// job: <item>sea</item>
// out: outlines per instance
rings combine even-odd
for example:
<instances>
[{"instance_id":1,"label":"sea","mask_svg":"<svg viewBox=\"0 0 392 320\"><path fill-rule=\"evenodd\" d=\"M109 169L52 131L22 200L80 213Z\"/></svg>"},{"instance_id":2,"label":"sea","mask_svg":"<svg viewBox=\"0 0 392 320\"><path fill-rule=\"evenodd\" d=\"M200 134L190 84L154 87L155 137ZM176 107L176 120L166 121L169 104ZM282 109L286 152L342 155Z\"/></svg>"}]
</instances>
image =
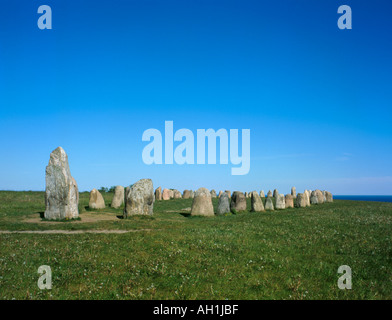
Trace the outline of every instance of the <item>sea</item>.
<instances>
[{"instance_id":1,"label":"sea","mask_svg":"<svg viewBox=\"0 0 392 320\"><path fill-rule=\"evenodd\" d=\"M342 200L346 200L365 201L369 201L388 202L392 202L392 195L333 195L333 199Z\"/></svg>"}]
</instances>

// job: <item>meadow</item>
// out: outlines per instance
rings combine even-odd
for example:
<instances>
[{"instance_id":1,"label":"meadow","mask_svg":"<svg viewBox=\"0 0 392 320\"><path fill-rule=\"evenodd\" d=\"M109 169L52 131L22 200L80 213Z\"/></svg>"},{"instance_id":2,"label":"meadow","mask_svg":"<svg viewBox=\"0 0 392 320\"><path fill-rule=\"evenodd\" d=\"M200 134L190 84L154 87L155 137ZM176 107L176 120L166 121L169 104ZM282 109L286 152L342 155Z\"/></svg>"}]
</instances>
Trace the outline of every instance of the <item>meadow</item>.
<instances>
[{"instance_id":1,"label":"meadow","mask_svg":"<svg viewBox=\"0 0 392 320\"><path fill-rule=\"evenodd\" d=\"M45 209L44 192L22 192L0 191L0 299L230 299L392 299L392 203L351 201L340 200L310 207L258 213L250 212L250 198L247 211L224 216L206 217L193 217L189 215L192 199L176 199L155 202L153 217L135 216L121 220L122 210L109 208L113 193L103 193L108 208L91 212L88 208L89 193L80 193L80 221L48 222L41 218ZM52 272L53 289L49 290L40 290L37 285L38 275L37 271L40 265L50 265ZM352 270L352 290L340 290L336 284L340 275L337 271L340 265L349 265ZM25 230L62 230L66 232L81 231L77 234L41 234L7 233ZM89 230L106 230L102 234L82 233ZM110 233L116 230L130 231L126 233ZM218 199L212 199L216 209Z\"/></svg>"}]
</instances>

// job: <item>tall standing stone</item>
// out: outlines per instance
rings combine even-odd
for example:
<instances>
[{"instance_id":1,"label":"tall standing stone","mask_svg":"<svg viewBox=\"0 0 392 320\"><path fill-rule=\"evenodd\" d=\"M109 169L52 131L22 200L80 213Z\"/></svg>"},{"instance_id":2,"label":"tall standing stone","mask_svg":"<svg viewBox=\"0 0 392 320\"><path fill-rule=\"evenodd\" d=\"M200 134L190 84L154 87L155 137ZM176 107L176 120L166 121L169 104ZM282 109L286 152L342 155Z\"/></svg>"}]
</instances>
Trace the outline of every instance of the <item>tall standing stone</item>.
<instances>
[{"instance_id":1,"label":"tall standing stone","mask_svg":"<svg viewBox=\"0 0 392 320\"><path fill-rule=\"evenodd\" d=\"M225 190L226 194L227 193L229 198L231 198L231 191L229 190Z\"/></svg>"},{"instance_id":2,"label":"tall standing stone","mask_svg":"<svg viewBox=\"0 0 392 320\"><path fill-rule=\"evenodd\" d=\"M308 190L305 190L303 194L305 198L306 206L310 207L311 206L310 199L310 194Z\"/></svg>"},{"instance_id":3,"label":"tall standing stone","mask_svg":"<svg viewBox=\"0 0 392 320\"><path fill-rule=\"evenodd\" d=\"M219 198L217 211L217 215L223 215L227 213L230 213L230 203L229 198L227 193L222 193Z\"/></svg>"},{"instance_id":4,"label":"tall standing stone","mask_svg":"<svg viewBox=\"0 0 392 320\"><path fill-rule=\"evenodd\" d=\"M284 209L286 208L285 203L285 196L282 194L278 194L276 198L276 203L275 208L278 209Z\"/></svg>"},{"instance_id":5,"label":"tall standing stone","mask_svg":"<svg viewBox=\"0 0 392 320\"><path fill-rule=\"evenodd\" d=\"M267 198L271 198L273 195L270 189L267 194Z\"/></svg>"},{"instance_id":6,"label":"tall standing stone","mask_svg":"<svg viewBox=\"0 0 392 320\"><path fill-rule=\"evenodd\" d=\"M122 186L116 186L111 204L111 207L115 208L119 208L124 202L124 187Z\"/></svg>"},{"instance_id":7,"label":"tall standing stone","mask_svg":"<svg viewBox=\"0 0 392 320\"><path fill-rule=\"evenodd\" d=\"M210 191L208 189L204 188L199 188L196 192L193 201L191 209L191 215L213 216L214 216L214 212L211 197Z\"/></svg>"},{"instance_id":8,"label":"tall standing stone","mask_svg":"<svg viewBox=\"0 0 392 320\"><path fill-rule=\"evenodd\" d=\"M59 220L76 218L79 216L78 203L79 197L78 188L75 180L71 175L67 155L62 147L59 147L50 154L49 164L46 168L45 210L44 215L45 219L52 220Z\"/></svg>"},{"instance_id":9,"label":"tall standing stone","mask_svg":"<svg viewBox=\"0 0 392 320\"><path fill-rule=\"evenodd\" d=\"M191 191L189 190L184 190L183 193L182 198L185 199L189 199L191 196Z\"/></svg>"},{"instance_id":10,"label":"tall standing stone","mask_svg":"<svg viewBox=\"0 0 392 320\"><path fill-rule=\"evenodd\" d=\"M220 198L223 193L222 189L221 191L220 189L218 197Z\"/></svg>"},{"instance_id":11,"label":"tall standing stone","mask_svg":"<svg viewBox=\"0 0 392 320\"><path fill-rule=\"evenodd\" d=\"M273 196L276 200L279 194L278 190L276 189L275 188L273 192Z\"/></svg>"},{"instance_id":12,"label":"tall standing stone","mask_svg":"<svg viewBox=\"0 0 392 320\"><path fill-rule=\"evenodd\" d=\"M293 187L291 189L291 194L293 198L296 198L296 189L297 188Z\"/></svg>"},{"instance_id":13,"label":"tall standing stone","mask_svg":"<svg viewBox=\"0 0 392 320\"><path fill-rule=\"evenodd\" d=\"M130 215L153 215L153 208L155 199L154 194L153 183L151 179L142 179L133 184L131 188L127 188L125 198L125 202L124 217L126 218Z\"/></svg>"},{"instance_id":14,"label":"tall standing stone","mask_svg":"<svg viewBox=\"0 0 392 320\"><path fill-rule=\"evenodd\" d=\"M273 211L274 209L273 200L272 202L272 197L267 197L266 201L265 210L269 210Z\"/></svg>"},{"instance_id":15,"label":"tall standing stone","mask_svg":"<svg viewBox=\"0 0 392 320\"><path fill-rule=\"evenodd\" d=\"M252 191L254 192L251 192L251 211L256 212L258 212L265 211L263 203L260 197L256 191Z\"/></svg>"},{"instance_id":16,"label":"tall standing stone","mask_svg":"<svg viewBox=\"0 0 392 320\"><path fill-rule=\"evenodd\" d=\"M155 200L158 201L162 200L162 195L161 186L159 187L155 190Z\"/></svg>"},{"instance_id":17,"label":"tall standing stone","mask_svg":"<svg viewBox=\"0 0 392 320\"><path fill-rule=\"evenodd\" d=\"M294 204L293 197L291 194L286 194L285 197L285 208L294 208Z\"/></svg>"},{"instance_id":18,"label":"tall standing stone","mask_svg":"<svg viewBox=\"0 0 392 320\"><path fill-rule=\"evenodd\" d=\"M260 196L261 198L265 198L265 195L264 190L261 190L260 192Z\"/></svg>"},{"instance_id":19,"label":"tall standing stone","mask_svg":"<svg viewBox=\"0 0 392 320\"><path fill-rule=\"evenodd\" d=\"M232 196L231 199L230 208L231 210L235 209L237 211L244 211L246 210L246 206L247 204L245 196L242 192L238 191L234 191Z\"/></svg>"},{"instance_id":20,"label":"tall standing stone","mask_svg":"<svg viewBox=\"0 0 392 320\"><path fill-rule=\"evenodd\" d=\"M211 193L211 197L213 198L217 198L217 195L215 190L213 188L210 193Z\"/></svg>"},{"instance_id":21,"label":"tall standing stone","mask_svg":"<svg viewBox=\"0 0 392 320\"><path fill-rule=\"evenodd\" d=\"M169 189L170 199L173 199L174 197L174 190L173 189Z\"/></svg>"},{"instance_id":22,"label":"tall standing stone","mask_svg":"<svg viewBox=\"0 0 392 320\"><path fill-rule=\"evenodd\" d=\"M333 196L331 192L327 191L325 193L326 198L326 202L330 203L333 202Z\"/></svg>"},{"instance_id":23,"label":"tall standing stone","mask_svg":"<svg viewBox=\"0 0 392 320\"><path fill-rule=\"evenodd\" d=\"M162 195L162 199L165 200L170 200L170 190L165 188L166 189L163 189Z\"/></svg>"},{"instance_id":24,"label":"tall standing stone","mask_svg":"<svg viewBox=\"0 0 392 320\"><path fill-rule=\"evenodd\" d=\"M89 208L94 209L104 209L105 207L105 202L103 197L101 193L96 189L92 189L90 193L89 206Z\"/></svg>"},{"instance_id":25,"label":"tall standing stone","mask_svg":"<svg viewBox=\"0 0 392 320\"><path fill-rule=\"evenodd\" d=\"M306 197L303 193L299 193L297 194L296 203L296 207L305 207L307 206Z\"/></svg>"}]
</instances>

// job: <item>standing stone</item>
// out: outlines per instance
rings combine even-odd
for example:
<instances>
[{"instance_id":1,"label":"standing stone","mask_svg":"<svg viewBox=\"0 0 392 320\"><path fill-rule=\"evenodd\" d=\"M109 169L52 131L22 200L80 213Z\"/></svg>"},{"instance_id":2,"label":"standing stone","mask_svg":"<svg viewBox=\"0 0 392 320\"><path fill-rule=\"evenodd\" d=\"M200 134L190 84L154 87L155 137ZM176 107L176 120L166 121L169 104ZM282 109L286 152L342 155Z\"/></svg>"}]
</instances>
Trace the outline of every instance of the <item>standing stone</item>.
<instances>
[{"instance_id":1,"label":"standing stone","mask_svg":"<svg viewBox=\"0 0 392 320\"><path fill-rule=\"evenodd\" d=\"M191 191L189 190L184 190L182 198L185 199L189 199L191 196Z\"/></svg>"},{"instance_id":2,"label":"standing stone","mask_svg":"<svg viewBox=\"0 0 392 320\"><path fill-rule=\"evenodd\" d=\"M218 197L220 198L223 193L222 189L220 192L219 190L219 194Z\"/></svg>"},{"instance_id":3,"label":"standing stone","mask_svg":"<svg viewBox=\"0 0 392 320\"><path fill-rule=\"evenodd\" d=\"M231 199L230 208L231 210L235 209L237 211L245 211L246 209L246 205L247 205L245 196L242 192L238 191L234 191Z\"/></svg>"},{"instance_id":4,"label":"standing stone","mask_svg":"<svg viewBox=\"0 0 392 320\"><path fill-rule=\"evenodd\" d=\"M323 203L327 202L326 201L326 191L322 191L323 197Z\"/></svg>"},{"instance_id":5,"label":"standing stone","mask_svg":"<svg viewBox=\"0 0 392 320\"><path fill-rule=\"evenodd\" d=\"M229 198L231 198L231 191L229 190L225 190L226 194L227 193Z\"/></svg>"},{"instance_id":6,"label":"standing stone","mask_svg":"<svg viewBox=\"0 0 392 320\"><path fill-rule=\"evenodd\" d=\"M296 207L306 207L307 205L306 201L306 197L303 193L299 193L297 194L296 203Z\"/></svg>"},{"instance_id":7,"label":"standing stone","mask_svg":"<svg viewBox=\"0 0 392 320\"><path fill-rule=\"evenodd\" d=\"M93 189L90 193L89 206L89 208L94 209L103 209L105 208L105 204L104 199L102 195L97 189Z\"/></svg>"},{"instance_id":8,"label":"standing stone","mask_svg":"<svg viewBox=\"0 0 392 320\"><path fill-rule=\"evenodd\" d=\"M153 215L153 208L155 199L154 194L153 183L151 179L142 179L133 184L131 188L127 188L125 198L125 207L123 215L126 219L130 215Z\"/></svg>"},{"instance_id":9,"label":"standing stone","mask_svg":"<svg viewBox=\"0 0 392 320\"><path fill-rule=\"evenodd\" d=\"M191 209L191 215L213 216L214 216L214 212L211 197L211 195L208 189L204 188L199 188L196 192L193 201Z\"/></svg>"},{"instance_id":10,"label":"standing stone","mask_svg":"<svg viewBox=\"0 0 392 320\"><path fill-rule=\"evenodd\" d=\"M111 204L111 207L114 208L119 208L124 202L124 187L122 186L116 186Z\"/></svg>"},{"instance_id":11,"label":"standing stone","mask_svg":"<svg viewBox=\"0 0 392 320\"><path fill-rule=\"evenodd\" d=\"M329 202L333 202L333 197L331 192L327 191L325 193L326 198L326 202L331 203Z\"/></svg>"},{"instance_id":12,"label":"standing stone","mask_svg":"<svg viewBox=\"0 0 392 320\"><path fill-rule=\"evenodd\" d=\"M276 203L275 208L278 209L284 209L286 208L285 203L285 196L282 194L278 194L276 199Z\"/></svg>"},{"instance_id":13,"label":"standing stone","mask_svg":"<svg viewBox=\"0 0 392 320\"><path fill-rule=\"evenodd\" d=\"M249 197L248 192L245 192L244 196L245 194L245 198L248 198Z\"/></svg>"},{"instance_id":14,"label":"standing stone","mask_svg":"<svg viewBox=\"0 0 392 320\"><path fill-rule=\"evenodd\" d=\"M158 201L162 200L162 197L161 186L159 187L155 190L155 200Z\"/></svg>"},{"instance_id":15,"label":"standing stone","mask_svg":"<svg viewBox=\"0 0 392 320\"><path fill-rule=\"evenodd\" d=\"M273 196L276 200L279 194L278 190L276 189L275 188L273 192Z\"/></svg>"},{"instance_id":16,"label":"standing stone","mask_svg":"<svg viewBox=\"0 0 392 320\"><path fill-rule=\"evenodd\" d=\"M229 198L227 193L222 193L219 198L217 211L217 215L222 215L228 213L230 213L230 205Z\"/></svg>"},{"instance_id":17,"label":"standing stone","mask_svg":"<svg viewBox=\"0 0 392 320\"><path fill-rule=\"evenodd\" d=\"M286 194L285 197L285 208L294 208L294 204L293 197L291 194Z\"/></svg>"},{"instance_id":18,"label":"standing stone","mask_svg":"<svg viewBox=\"0 0 392 320\"><path fill-rule=\"evenodd\" d=\"M251 192L251 211L256 212L258 212L265 211L263 203L260 197L256 191L252 191L254 192Z\"/></svg>"},{"instance_id":19,"label":"standing stone","mask_svg":"<svg viewBox=\"0 0 392 320\"><path fill-rule=\"evenodd\" d=\"M192 189L190 192L190 198L192 198L193 199L195 195L195 193Z\"/></svg>"},{"instance_id":20,"label":"standing stone","mask_svg":"<svg viewBox=\"0 0 392 320\"><path fill-rule=\"evenodd\" d=\"M163 189L162 195L162 199L165 200L170 200L170 190L165 188L166 189Z\"/></svg>"},{"instance_id":21,"label":"standing stone","mask_svg":"<svg viewBox=\"0 0 392 320\"><path fill-rule=\"evenodd\" d=\"M270 198L273 196L273 195L270 189L267 194L267 197Z\"/></svg>"},{"instance_id":22,"label":"standing stone","mask_svg":"<svg viewBox=\"0 0 392 320\"><path fill-rule=\"evenodd\" d=\"M265 195L264 190L261 190L260 192L260 196L261 198L265 198Z\"/></svg>"},{"instance_id":23,"label":"standing stone","mask_svg":"<svg viewBox=\"0 0 392 320\"><path fill-rule=\"evenodd\" d=\"M171 199L175 198L174 197L174 190L171 189L169 190L170 198Z\"/></svg>"},{"instance_id":24,"label":"standing stone","mask_svg":"<svg viewBox=\"0 0 392 320\"><path fill-rule=\"evenodd\" d=\"M308 190L305 190L304 193L305 200L306 202L306 206L310 207L311 206L310 199L310 194Z\"/></svg>"},{"instance_id":25,"label":"standing stone","mask_svg":"<svg viewBox=\"0 0 392 320\"><path fill-rule=\"evenodd\" d=\"M324 197L321 191L317 189L317 190L312 191L310 199L310 203L313 204L320 204L324 203Z\"/></svg>"},{"instance_id":26,"label":"standing stone","mask_svg":"<svg viewBox=\"0 0 392 320\"><path fill-rule=\"evenodd\" d=\"M79 196L77 183L71 175L67 155L62 147L57 147L50 155L49 163L46 169L45 211L44 214L45 219L52 220L60 220L77 218L79 215L78 204Z\"/></svg>"},{"instance_id":27,"label":"standing stone","mask_svg":"<svg viewBox=\"0 0 392 320\"><path fill-rule=\"evenodd\" d=\"M181 199L182 197L181 192L179 192L179 191L175 189L174 191L173 189L173 198L176 199Z\"/></svg>"},{"instance_id":28,"label":"standing stone","mask_svg":"<svg viewBox=\"0 0 392 320\"><path fill-rule=\"evenodd\" d=\"M291 194L293 198L296 198L296 189L297 188L293 187L291 189Z\"/></svg>"},{"instance_id":29,"label":"standing stone","mask_svg":"<svg viewBox=\"0 0 392 320\"><path fill-rule=\"evenodd\" d=\"M272 197L267 197L265 208L265 210L272 210L273 212L274 208L273 201L272 202Z\"/></svg>"},{"instance_id":30,"label":"standing stone","mask_svg":"<svg viewBox=\"0 0 392 320\"><path fill-rule=\"evenodd\" d=\"M217 198L217 195L215 190L213 190L215 189L211 190L210 194L211 192L211 197L213 198Z\"/></svg>"}]
</instances>

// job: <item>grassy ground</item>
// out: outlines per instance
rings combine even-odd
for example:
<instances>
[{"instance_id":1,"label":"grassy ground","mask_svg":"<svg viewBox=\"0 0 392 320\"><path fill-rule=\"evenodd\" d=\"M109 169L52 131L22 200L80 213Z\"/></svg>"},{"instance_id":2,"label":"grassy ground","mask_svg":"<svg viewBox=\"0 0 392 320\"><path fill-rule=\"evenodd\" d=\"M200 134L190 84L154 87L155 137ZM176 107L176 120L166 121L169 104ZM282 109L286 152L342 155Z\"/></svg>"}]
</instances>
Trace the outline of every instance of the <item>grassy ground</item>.
<instances>
[{"instance_id":1,"label":"grassy ground","mask_svg":"<svg viewBox=\"0 0 392 320\"><path fill-rule=\"evenodd\" d=\"M123 211L108 208L100 211L88 211L88 192L80 195L80 221L47 223L38 219L44 210L44 192L4 192L0 193L0 230L88 230L93 229L140 230L124 234L0 234L0 299L247 299L392 299L392 203L341 201L306 208L260 213L245 212L221 217L189 217L192 200L180 200L160 201L155 203L153 217L132 217L126 220L117 218ZM38 275L37 270L40 265L50 265L53 275L53 290L39 290L37 286ZM350 265L353 273L353 290L340 290L337 286L339 265ZM112 194L104 194L106 203L110 204ZM94 221L91 217L104 217L109 219ZM215 208L218 202L214 199Z\"/></svg>"}]
</instances>

